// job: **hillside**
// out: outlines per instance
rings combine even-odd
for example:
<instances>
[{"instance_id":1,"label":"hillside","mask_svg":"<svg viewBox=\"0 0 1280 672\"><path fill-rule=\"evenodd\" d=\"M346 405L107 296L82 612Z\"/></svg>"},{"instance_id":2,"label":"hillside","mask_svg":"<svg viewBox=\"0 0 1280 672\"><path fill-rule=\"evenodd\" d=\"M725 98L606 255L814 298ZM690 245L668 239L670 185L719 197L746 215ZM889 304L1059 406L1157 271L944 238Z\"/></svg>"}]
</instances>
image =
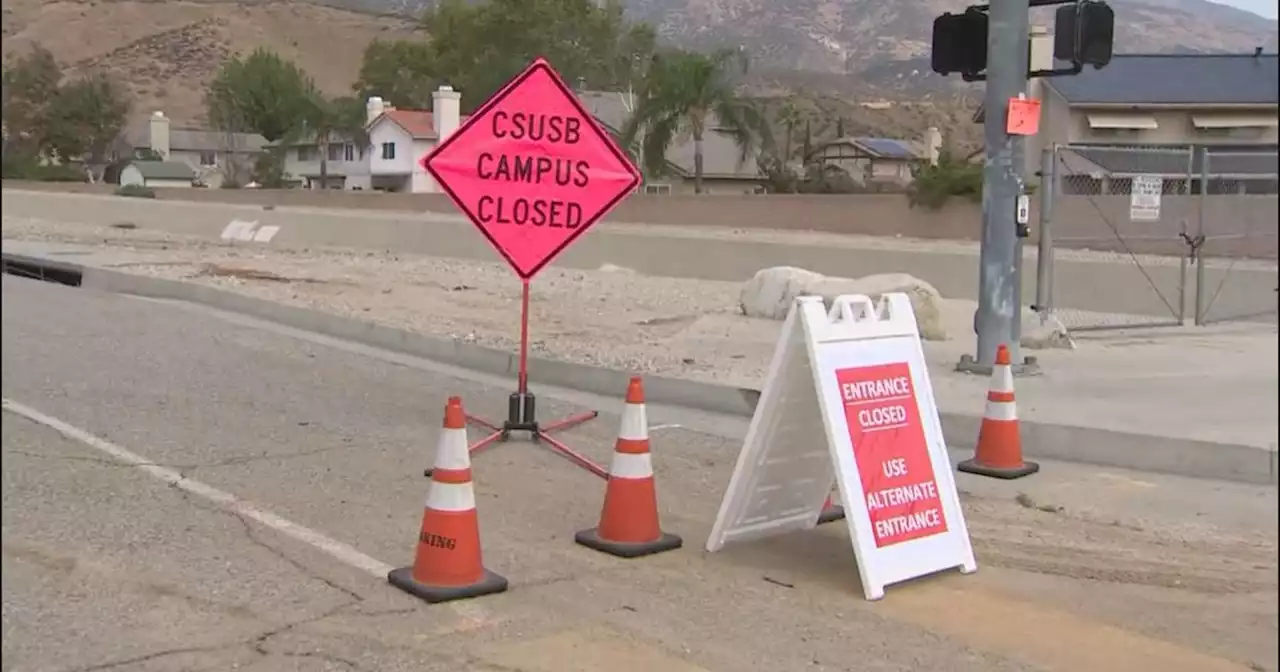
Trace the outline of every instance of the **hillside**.
<instances>
[{"instance_id":1,"label":"hillside","mask_svg":"<svg viewBox=\"0 0 1280 672\"><path fill-rule=\"evenodd\" d=\"M25 50L37 42L48 48L70 73L94 69L104 70L128 85L136 98L134 117L143 117L156 109L181 122L198 122L204 114L203 89L226 57L265 45L302 65L328 94L349 93L366 45L375 38L393 39L412 35L413 22L402 17L376 16L304 2L240 1L236 2L176 0L160 1L132 0L6 0L3 19L4 54Z\"/></svg>"},{"instance_id":2,"label":"hillside","mask_svg":"<svg viewBox=\"0 0 1280 672\"><path fill-rule=\"evenodd\" d=\"M25 50L36 41L52 51L70 73L101 68L128 85L136 97L135 118L159 109L180 122L199 123L203 114L203 88L226 57L264 45L299 63L328 94L347 93L356 76L364 47L375 38L400 39L414 35L411 15L421 9L424 0L6 0L3 12L4 53ZM654 22L667 42L694 48L742 43L753 57L752 92L758 95L799 95L822 123L813 129L818 138L832 132L830 119L844 116L847 132L913 137L927 125L941 125L962 145L976 139L977 127L968 121L978 87L931 75L927 62L929 30L934 15L965 6L950 0L626 0L632 17ZM1245 51L1263 43L1276 47L1276 22L1201 0L1114 0L1121 19L1117 43L1123 51L1220 50ZM1050 11L1037 9L1032 21L1048 22Z\"/></svg>"},{"instance_id":3,"label":"hillside","mask_svg":"<svg viewBox=\"0 0 1280 672\"><path fill-rule=\"evenodd\" d=\"M884 67L886 61L914 60L926 70L932 19L945 11L961 11L967 3L954 0L702 0L629 0L628 8L636 17L653 22L665 38L684 44L742 43L762 66L852 74ZM1116 46L1122 52L1211 51L1250 51L1256 46L1275 45L1277 24L1252 14L1202 0L1112 0L1117 16ZM1052 8L1033 9L1032 22L1051 25Z\"/></svg>"}]
</instances>

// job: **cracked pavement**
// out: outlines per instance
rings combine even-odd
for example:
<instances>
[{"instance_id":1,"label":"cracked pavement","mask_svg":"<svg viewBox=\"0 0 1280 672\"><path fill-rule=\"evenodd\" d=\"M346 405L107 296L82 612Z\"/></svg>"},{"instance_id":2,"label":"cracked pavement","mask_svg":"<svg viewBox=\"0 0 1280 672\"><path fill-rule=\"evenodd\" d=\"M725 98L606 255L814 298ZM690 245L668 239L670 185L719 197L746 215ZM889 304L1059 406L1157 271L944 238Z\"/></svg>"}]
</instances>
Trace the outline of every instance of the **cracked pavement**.
<instances>
[{"instance_id":1,"label":"cracked pavement","mask_svg":"<svg viewBox=\"0 0 1280 672\"><path fill-rule=\"evenodd\" d=\"M596 524L603 483L551 454L515 442L478 455L475 470L486 565L510 579L511 591L454 607L423 604L335 557L7 411L3 417L3 670L10 671L167 670L501 672L889 670L987 671L1104 669L1221 670L1276 668L1276 489L1047 464L1041 476L1012 484L960 478L981 571L969 577L951 574L893 589L880 604L862 601L845 532L839 525L707 556L701 551L740 439L677 427L655 431L655 462L664 527L685 537L684 550L630 562L602 556L572 544L573 532ZM33 408L393 565L410 560L442 405L447 395L461 394L469 411L495 417L504 407L508 388L290 335L176 305L5 277L3 281L3 396ZM568 443L599 460L607 459L617 427L616 406L603 404L601 419L562 435ZM551 419L582 408L549 394L539 397L539 411ZM660 409L650 409L653 425L672 422Z\"/></svg>"}]
</instances>

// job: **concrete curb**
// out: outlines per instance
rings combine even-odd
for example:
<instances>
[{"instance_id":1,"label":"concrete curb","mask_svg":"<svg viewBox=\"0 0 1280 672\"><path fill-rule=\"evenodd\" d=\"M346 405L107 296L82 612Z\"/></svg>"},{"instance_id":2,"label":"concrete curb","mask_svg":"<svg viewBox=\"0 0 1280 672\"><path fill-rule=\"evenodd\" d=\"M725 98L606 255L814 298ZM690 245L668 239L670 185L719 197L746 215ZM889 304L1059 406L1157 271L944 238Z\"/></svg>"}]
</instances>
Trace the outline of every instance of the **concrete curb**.
<instances>
[{"instance_id":1,"label":"concrete curb","mask_svg":"<svg viewBox=\"0 0 1280 672\"><path fill-rule=\"evenodd\" d=\"M138 275L33 256L4 253L6 259L60 269L78 268L83 275L82 287L115 293L191 302L311 332L489 374L515 376L518 362L514 354L485 347L430 337L413 332L255 298L203 285ZM1023 420L1021 424L1026 457L1048 459L1265 485L1276 483L1275 451L1255 446L1209 442ZM649 375L645 377L646 398L653 403L750 418L760 397L758 390ZM632 373L574 363L530 358L529 376L540 383L604 396L622 394ZM939 412L945 438L951 448L973 446L982 418L953 412Z\"/></svg>"}]
</instances>

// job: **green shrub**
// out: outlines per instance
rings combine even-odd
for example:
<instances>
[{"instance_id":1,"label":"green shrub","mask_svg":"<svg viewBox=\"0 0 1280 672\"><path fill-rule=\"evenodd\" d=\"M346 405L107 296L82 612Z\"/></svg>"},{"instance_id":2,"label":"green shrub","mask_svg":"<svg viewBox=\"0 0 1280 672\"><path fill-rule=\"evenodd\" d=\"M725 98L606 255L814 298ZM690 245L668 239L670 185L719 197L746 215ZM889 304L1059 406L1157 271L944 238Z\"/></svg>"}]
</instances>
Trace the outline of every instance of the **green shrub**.
<instances>
[{"instance_id":1,"label":"green shrub","mask_svg":"<svg viewBox=\"0 0 1280 672\"><path fill-rule=\"evenodd\" d=\"M939 209L952 197L962 197L974 202L980 202L982 197L983 183L983 165L973 164L957 158L950 151L944 150L940 154L936 164L926 165L914 171L914 180L907 193L911 207L922 206L932 209Z\"/></svg>"},{"instance_id":2,"label":"green shrub","mask_svg":"<svg viewBox=\"0 0 1280 672\"><path fill-rule=\"evenodd\" d=\"M156 194L154 190L146 186L133 184L124 185L116 189L114 193L118 196L141 198L148 198L152 199L156 198Z\"/></svg>"},{"instance_id":3,"label":"green shrub","mask_svg":"<svg viewBox=\"0 0 1280 672\"><path fill-rule=\"evenodd\" d=\"M81 166L62 164L46 164L34 157L19 155L9 155L4 158L0 174L3 179L12 179L51 182L76 182L83 183L88 182L88 175Z\"/></svg>"}]
</instances>

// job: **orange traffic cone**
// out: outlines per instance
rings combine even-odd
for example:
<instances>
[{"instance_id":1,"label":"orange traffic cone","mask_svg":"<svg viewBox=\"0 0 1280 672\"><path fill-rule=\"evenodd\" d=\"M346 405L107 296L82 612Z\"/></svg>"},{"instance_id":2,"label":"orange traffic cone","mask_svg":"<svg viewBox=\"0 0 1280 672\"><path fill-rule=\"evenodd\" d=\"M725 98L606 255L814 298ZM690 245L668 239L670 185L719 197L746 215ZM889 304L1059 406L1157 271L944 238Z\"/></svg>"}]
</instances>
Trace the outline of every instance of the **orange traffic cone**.
<instances>
[{"instance_id":1,"label":"orange traffic cone","mask_svg":"<svg viewBox=\"0 0 1280 672\"><path fill-rule=\"evenodd\" d=\"M1005 345L999 345L974 458L963 461L957 466L960 471L1004 479L1014 479L1037 472L1040 468L1036 462L1023 462L1020 435L1020 427L1017 415L1012 371L1009 352Z\"/></svg>"},{"instance_id":2,"label":"orange traffic cone","mask_svg":"<svg viewBox=\"0 0 1280 672\"><path fill-rule=\"evenodd\" d=\"M483 565L474 491L472 483L465 414L459 397L450 397L446 406L443 426L438 443L431 482L425 506L413 566L392 570L387 577L391 584L430 603L435 603L480 596L505 591L509 585L505 578L487 570Z\"/></svg>"},{"instance_id":3,"label":"orange traffic cone","mask_svg":"<svg viewBox=\"0 0 1280 672\"><path fill-rule=\"evenodd\" d=\"M844 519L846 516L843 506L833 503L832 496L829 494L824 502L823 507L817 522L819 525Z\"/></svg>"},{"instance_id":4,"label":"orange traffic cone","mask_svg":"<svg viewBox=\"0 0 1280 672\"><path fill-rule=\"evenodd\" d=\"M659 522L642 381L640 377L632 377L628 387L619 436L616 442L599 527L579 532L574 536L577 543L602 552L625 558L640 557L682 547L682 538L662 532Z\"/></svg>"}]
</instances>

